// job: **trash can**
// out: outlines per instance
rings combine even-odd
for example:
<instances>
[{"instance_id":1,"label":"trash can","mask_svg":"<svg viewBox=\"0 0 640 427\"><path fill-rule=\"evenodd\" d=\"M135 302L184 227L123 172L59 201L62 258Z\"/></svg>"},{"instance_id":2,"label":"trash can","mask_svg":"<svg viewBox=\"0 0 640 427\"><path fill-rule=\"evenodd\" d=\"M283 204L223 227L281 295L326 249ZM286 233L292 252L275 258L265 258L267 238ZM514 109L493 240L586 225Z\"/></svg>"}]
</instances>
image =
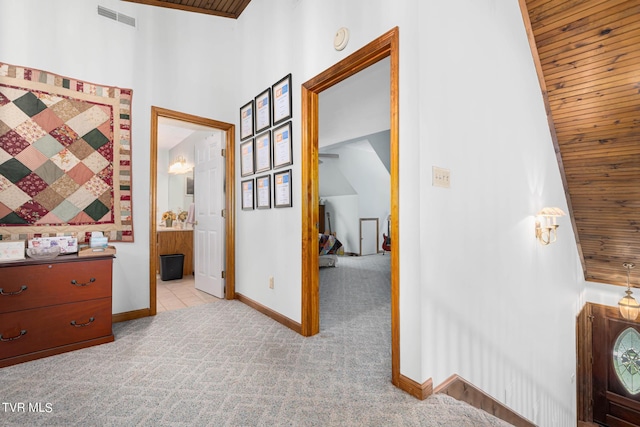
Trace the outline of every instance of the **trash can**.
<instances>
[{"instance_id":1,"label":"trash can","mask_svg":"<svg viewBox=\"0 0 640 427\"><path fill-rule=\"evenodd\" d=\"M161 263L161 280L166 281L178 279L181 279L183 275L184 254L168 254L166 255L160 255Z\"/></svg>"}]
</instances>

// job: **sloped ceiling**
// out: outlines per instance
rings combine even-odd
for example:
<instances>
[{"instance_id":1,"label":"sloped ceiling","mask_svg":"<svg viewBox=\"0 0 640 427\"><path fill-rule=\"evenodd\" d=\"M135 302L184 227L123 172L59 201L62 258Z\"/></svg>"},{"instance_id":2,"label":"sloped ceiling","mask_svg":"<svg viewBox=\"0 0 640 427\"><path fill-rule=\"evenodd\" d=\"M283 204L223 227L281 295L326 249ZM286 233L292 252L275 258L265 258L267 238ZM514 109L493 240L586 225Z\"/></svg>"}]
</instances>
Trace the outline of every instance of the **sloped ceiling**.
<instances>
[{"instance_id":1,"label":"sloped ceiling","mask_svg":"<svg viewBox=\"0 0 640 427\"><path fill-rule=\"evenodd\" d=\"M237 19L250 2L250 0L122 0L129 2L176 9L193 12L220 16L228 18Z\"/></svg>"},{"instance_id":2,"label":"sloped ceiling","mask_svg":"<svg viewBox=\"0 0 640 427\"><path fill-rule=\"evenodd\" d=\"M522 10L547 109L548 118L564 182L579 250L582 256L585 278L590 281L626 285L626 272L622 265L626 260L640 265L640 2L616 0L519 0Z\"/></svg>"}]
</instances>

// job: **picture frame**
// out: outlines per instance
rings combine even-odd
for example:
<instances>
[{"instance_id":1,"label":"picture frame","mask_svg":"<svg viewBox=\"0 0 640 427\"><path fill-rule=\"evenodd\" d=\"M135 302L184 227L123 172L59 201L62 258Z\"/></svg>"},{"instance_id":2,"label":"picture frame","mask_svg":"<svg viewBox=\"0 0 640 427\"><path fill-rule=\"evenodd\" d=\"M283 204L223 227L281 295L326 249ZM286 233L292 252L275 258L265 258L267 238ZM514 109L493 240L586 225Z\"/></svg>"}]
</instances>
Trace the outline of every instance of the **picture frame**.
<instances>
[{"instance_id":1,"label":"picture frame","mask_svg":"<svg viewBox=\"0 0 640 427\"><path fill-rule=\"evenodd\" d=\"M293 164L292 150L291 127L292 125L290 120L282 125L276 128L272 131L273 159L273 169L281 168Z\"/></svg>"},{"instance_id":2,"label":"picture frame","mask_svg":"<svg viewBox=\"0 0 640 427\"><path fill-rule=\"evenodd\" d=\"M256 196L256 205L257 209L271 209L271 175L265 175L256 178L255 188Z\"/></svg>"},{"instance_id":3,"label":"picture frame","mask_svg":"<svg viewBox=\"0 0 640 427\"><path fill-rule=\"evenodd\" d=\"M191 176L186 176L185 179L185 195L189 196L193 196L194 194L194 178Z\"/></svg>"},{"instance_id":4,"label":"picture frame","mask_svg":"<svg viewBox=\"0 0 640 427\"><path fill-rule=\"evenodd\" d=\"M292 188L291 181L292 173L291 169L283 171L274 173L274 206L277 208L292 207Z\"/></svg>"},{"instance_id":5,"label":"picture frame","mask_svg":"<svg viewBox=\"0 0 640 427\"><path fill-rule=\"evenodd\" d=\"M289 74L277 82L272 87L272 95L273 99L272 104L273 114L272 114L274 126L287 120L292 117L292 104L291 81L291 74Z\"/></svg>"},{"instance_id":6,"label":"picture frame","mask_svg":"<svg viewBox=\"0 0 640 427\"><path fill-rule=\"evenodd\" d=\"M272 154L271 131L269 130L255 137L255 165L254 172L256 173L271 170L272 159L271 156Z\"/></svg>"},{"instance_id":7,"label":"picture frame","mask_svg":"<svg viewBox=\"0 0 640 427\"><path fill-rule=\"evenodd\" d=\"M252 100L240 108L240 140L244 140L254 135L254 100Z\"/></svg>"},{"instance_id":8,"label":"picture frame","mask_svg":"<svg viewBox=\"0 0 640 427\"><path fill-rule=\"evenodd\" d=\"M242 210L254 210L254 179L250 179L248 180L243 180L241 183L241 206Z\"/></svg>"},{"instance_id":9,"label":"picture frame","mask_svg":"<svg viewBox=\"0 0 640 427\"><path fill-rule=\"evenodd\" d=\"M254 104L255 102L255 133L257 134L270 127L271 127L271 88L267 88L267 89L255 97Z\"/></svg>"},{"instance_id":10,"label":"picture frame","mask_svg":"<svg viewBox=\"0 0 640 427\"><path fill-rule=\"evenodd\" d=\"M241 172L241 176L243 177L251 175L255 173L254 164L254 138L240 144L240 154Z\"/></svg>"}]
</instances>

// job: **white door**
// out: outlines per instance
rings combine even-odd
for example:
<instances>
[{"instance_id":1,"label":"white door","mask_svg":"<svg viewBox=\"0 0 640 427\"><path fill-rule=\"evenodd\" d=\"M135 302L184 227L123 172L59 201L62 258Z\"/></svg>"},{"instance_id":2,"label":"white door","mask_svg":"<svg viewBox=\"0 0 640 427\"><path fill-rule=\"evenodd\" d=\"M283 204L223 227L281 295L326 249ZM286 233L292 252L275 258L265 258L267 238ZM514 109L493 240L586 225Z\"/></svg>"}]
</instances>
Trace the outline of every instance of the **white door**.
<instances>
[{"instance_id":1,"label":"white door","mask_svg":"<svg viewBox=\"0 0 640 427\"><path fill-rule=\"evenodd\" d=\"M360 218L360 237L361 241L360 248L360 256L367 255L376 254L378 250L378 218Z\"/></svg>"},{"instance_id":2,"label":"white door","mask_svg":"<svg viewBox=\"0 0 640 427\"><path fill-rule=\"evenodd\" d=\"M194 227L195 269L195 287L219 298L224 298L225 282L223 276L225 253L225 235L224 218L222 214L225 205L224 182L225 173L222 152L226 138L225 132L216 130L208 137L195 143L195 156L194 191L195 215L196 223Z\"/></svg>"}]
</instances>

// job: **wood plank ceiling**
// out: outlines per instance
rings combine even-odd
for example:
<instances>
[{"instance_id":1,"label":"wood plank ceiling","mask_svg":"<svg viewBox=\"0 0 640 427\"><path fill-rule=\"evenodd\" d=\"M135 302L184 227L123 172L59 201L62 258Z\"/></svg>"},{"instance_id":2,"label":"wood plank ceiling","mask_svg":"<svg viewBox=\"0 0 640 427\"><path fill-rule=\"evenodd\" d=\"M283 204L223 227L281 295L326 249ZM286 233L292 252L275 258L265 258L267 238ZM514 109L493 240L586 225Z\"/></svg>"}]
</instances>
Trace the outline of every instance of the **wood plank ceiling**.
<instances>
[{"instance_id":1,"label":"wood plank ceiling","mask_svg":"<svg viewBox=\"0 0 640 427\"><path fill-rule=\"evenodd\" d=\"M202 13L229 18L237 19L250 2L250 0L122 0L130 2L149 5L176 9L193 12Z\"/></svg>"},{"instance_id":2,"label":"wood plank ceiling","mask_svg":"<svg viewBox=\"0 0 640 427\"><path fill-rule=\"evenodd\" d=\"M562 174L579 251L582 257L585 278L590 281L626 285L626 271L621 264L626 261L634 262L639 267L631 273L632 283L640 283L640 155L640 0L520 0L547 108L550 126Z\"/></svg>"}]
</instances>

